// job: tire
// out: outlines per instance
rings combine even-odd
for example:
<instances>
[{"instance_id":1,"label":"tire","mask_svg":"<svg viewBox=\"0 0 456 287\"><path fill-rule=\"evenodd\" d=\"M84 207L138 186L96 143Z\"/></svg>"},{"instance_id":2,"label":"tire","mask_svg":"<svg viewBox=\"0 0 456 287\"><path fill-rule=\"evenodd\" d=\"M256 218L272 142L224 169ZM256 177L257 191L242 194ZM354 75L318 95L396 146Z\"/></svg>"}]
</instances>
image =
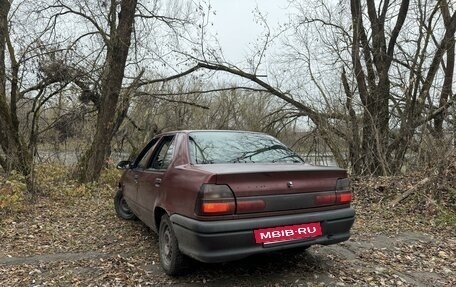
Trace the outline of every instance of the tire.
<instances>
[{"instance_id":1,"label":"tire","mask_svg":"<svg viewBox=\"0 0 456 287\"><path fill-rule=\"evenodd\" d=\"M166 214L161 217L159 232L159 249L160 263L166 274L173 276L178 275L182 273L186 266L186 259L179 249L177 239L173 230L172 225L167 214Z\"/></svg>"},{"instance_id":2,"label":"tire","mask_svg":"<svg viewBox=\"0 0 456 287\"><path fill-rule=\"evenodd\" d=\"M123 193L121 189L119 189L116 194L114 200L114 204L117 215L122 218L126 220L132 220L136 218L134 214L130 209L125 199L124 198Z\"/></svg>"}]
</instances>

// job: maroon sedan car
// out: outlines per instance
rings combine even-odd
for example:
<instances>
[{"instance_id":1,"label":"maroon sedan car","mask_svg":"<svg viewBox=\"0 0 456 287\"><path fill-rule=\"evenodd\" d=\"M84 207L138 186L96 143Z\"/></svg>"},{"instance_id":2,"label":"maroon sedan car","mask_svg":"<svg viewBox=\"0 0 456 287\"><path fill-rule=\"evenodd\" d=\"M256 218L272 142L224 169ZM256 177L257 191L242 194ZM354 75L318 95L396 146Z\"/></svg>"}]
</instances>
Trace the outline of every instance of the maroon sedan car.
<instances>
[{"instance_id":1,"label":"maroon sedan car","mask_svg":"<svg viewBox=\"0 0 456 287\"><path fill-rule=\"evenodd\" d=\"M239 259L254 254L318 244L328 245L348 240L355 213L350 205L352 198L346 171L338 168L318 167L307 164L299 156L273 137L262 133L236 131L197 130L169 132L156 136L146 145L134 162L122 161L117 167L124 170L114 202L117 214L124 219L138 218L158 234L161 265L167 274L174 275L182 271L187 256L203 262L221 262Z\"/></svg>"}]
</instances>

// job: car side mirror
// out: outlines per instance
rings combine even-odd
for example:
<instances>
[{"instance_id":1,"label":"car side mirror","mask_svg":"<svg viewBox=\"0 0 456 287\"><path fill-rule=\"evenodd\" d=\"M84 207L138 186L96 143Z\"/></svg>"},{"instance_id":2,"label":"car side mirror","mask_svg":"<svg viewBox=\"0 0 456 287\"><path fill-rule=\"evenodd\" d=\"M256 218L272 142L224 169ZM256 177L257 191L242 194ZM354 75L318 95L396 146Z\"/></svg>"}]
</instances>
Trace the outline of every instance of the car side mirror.
<instances>
[{"instance_id":1,"label":"car side mirror","mask_svg":"<svg viewBox=\"0 0 456 287\"><path fill-rule=\"evenodd\" d=\"M131 162L127 160L123 160L119 162L116 167L117 169L121 170L130 168L131 164Z\"/></svg>"}]
</instances>

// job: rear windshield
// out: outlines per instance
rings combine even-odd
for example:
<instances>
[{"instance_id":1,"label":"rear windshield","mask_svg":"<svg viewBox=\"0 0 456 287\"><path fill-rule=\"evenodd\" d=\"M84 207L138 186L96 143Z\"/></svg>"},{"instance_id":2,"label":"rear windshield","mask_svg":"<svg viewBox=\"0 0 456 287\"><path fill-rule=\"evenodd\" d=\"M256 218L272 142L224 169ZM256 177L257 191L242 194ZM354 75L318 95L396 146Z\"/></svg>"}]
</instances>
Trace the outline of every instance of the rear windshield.
<instances>
[{"instance_id":1,"label":"rear windshield","mask_svg":"<svg viewBox=\"0 0 456 287\"><path fill-rule=\"evenodd\" d=\"M193 132L189 134L189 146L191 159L192 163L201 164L230 163L244 163L269 162L273 163L278 162L303 163L304 161L295 153L273 137L265 134L240 132L215 132Z\"/></svg>"}]
</instances>

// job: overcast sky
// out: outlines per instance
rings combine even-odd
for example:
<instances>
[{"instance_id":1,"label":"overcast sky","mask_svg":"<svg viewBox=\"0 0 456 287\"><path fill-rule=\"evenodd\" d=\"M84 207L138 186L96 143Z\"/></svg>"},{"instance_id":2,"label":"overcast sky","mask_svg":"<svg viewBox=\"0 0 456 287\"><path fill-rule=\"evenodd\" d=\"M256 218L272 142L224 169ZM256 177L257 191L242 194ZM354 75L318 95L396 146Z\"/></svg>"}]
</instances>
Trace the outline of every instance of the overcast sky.
<instances>
[{"instance_id":1,"label":"overcast sky","mask_svg":"<svg viewBox=\"0 0 456 287\"><path fill-rule=\"evenodd\" d=\"M212 16L213 28L213 33L217 33L221 45L227 61L238 62L243 61L248 52L251 45L261 33L263 31L259 24L255 23L254 11L257 7L266 18L271 29L277 26L278 23L282 23L287 20L289 12L287 8L288 0L210 0L212 8L217 14Z\"/></svg>"}]
</instances>

